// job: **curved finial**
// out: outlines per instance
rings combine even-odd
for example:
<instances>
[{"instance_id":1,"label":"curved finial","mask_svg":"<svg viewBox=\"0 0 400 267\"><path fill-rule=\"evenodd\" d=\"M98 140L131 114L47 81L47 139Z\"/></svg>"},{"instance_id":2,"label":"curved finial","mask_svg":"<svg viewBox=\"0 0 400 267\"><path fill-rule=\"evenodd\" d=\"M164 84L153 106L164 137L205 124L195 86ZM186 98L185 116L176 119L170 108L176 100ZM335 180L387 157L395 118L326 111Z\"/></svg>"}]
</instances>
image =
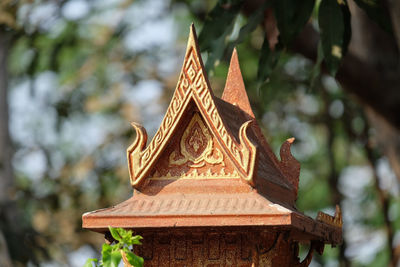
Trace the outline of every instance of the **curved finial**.
<instances>
[{"instance_id":1,"label":"curved finial","mask_svg":"<svg viewBox=\"0 0 400 267\"><path fill-rule=\"evenodd\" d=\"M244 123L243 123L239 130L239 138L241 147L242 147L241 151L243 156L242 161L243 159L243 164L241 164L244 170L245 174L243 178L246 181L252 186L255 186L254 176L254 172L255 164L257 153L257 149L255 145L251 142L247 134L248 129L254 121L255 120L250 120Z\"/></svg>"},{"instance_id":2,"label":"curved finial","mask_svg":"<svg viewBox=\"0 0 400 267\"><path fill-rule=\"evenodd\" d=\"M332 216L323 212L319 211L316 220L342 229L343 223L342 215L339 205L336 205L335 213L334 216Z\"/></svg>"},{"instance_id":3,"label":"curved finial","mask_svg":"<svg viewBox=\"0 0 400 267\"><path fill-rule=\"evenodd\" d=\"M339 205L336 205L334 217L336 225L337 225L341 227L342 227L343 224L342 213Z\"/></svg>"},{"instance_id":4,"label":"curved finial","mask_svg":"<svg viewBox=\"0 0 400 267\"><path fill-rule=\"evenodd\" d=\"M136 132L136 138L134 142L128 147L127 151L127 155L131 184L134 185L138 184L140 182L137 178L137 173L136 169L139 169L140 165L141 152L143 151L146 145L147 141L147 133L144 127L141 125L137 123L132 122L131 124L135 130Z\"/></svg>"},{"instance_id":5,"label":"curved finial","mask_svg":"<svg viewBox=\"0 0 400 267\"><path fill-rule=\"evenodd\" d=\"M291 184L294 186L296 194L297 196L298 189L300 170L300 163L295 159L291 153L291 146L295 139L294 137L287 139L282 145L280 151L281 162L280 163L281 169L284 174Z\"/></svg>"},{"instance_id":6,"label":"curved finial","mask_svg":"<svg viewBox=\"0 0 400 267\"><path fill-rule=\"evenodd\" d=\"M139 146L141 150L143 149L147 142L147 133L144 127L138 123L132 122L131 124L132 126L135 130L137 135L135 140L132 144L128 149L128 150L132 150L131 151L135 149L135 147Z\"/></svg>"}]
</instances>

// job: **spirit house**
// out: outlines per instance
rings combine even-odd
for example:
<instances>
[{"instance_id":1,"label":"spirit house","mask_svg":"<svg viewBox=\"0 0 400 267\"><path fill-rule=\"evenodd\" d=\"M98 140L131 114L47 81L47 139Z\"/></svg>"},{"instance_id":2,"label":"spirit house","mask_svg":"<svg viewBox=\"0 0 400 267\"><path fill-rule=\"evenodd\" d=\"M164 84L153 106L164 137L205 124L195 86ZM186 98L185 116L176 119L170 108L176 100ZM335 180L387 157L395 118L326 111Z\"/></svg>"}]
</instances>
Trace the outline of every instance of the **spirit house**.
<instances>
[{"instance_id":1,"label":"spirit house","mask_svg":"<svg viewBox=\"0 0 400 267\"><path fill-rule=\"evenodd\" d=\"M131 198L115 206L83 214L83 227L107 235L108 226L130 229L144 237L142 246L137 247L136 253L145 258L145 266L309 266L314 249L321 254L325 244L338 245L342 239L342 222L340 209L332 216L319 212L317 219L313 219L298 211L295 206L299 181L300 163L291 155L290 148L293 138L284 142L280 151L280 160L275 156L263 135L250 106L239 66L237 52L233 53L222 99L213 95L203 64L197 42L195 30L192 24L182 70L173 96L160 127L151 141L147 145L147 134L144 127L132 122L137 134L136 139L127 151L130 179L134 192ZM298 258L299 243L310 244L309 252L303 261Z\"/></svg>"}]
</instances>

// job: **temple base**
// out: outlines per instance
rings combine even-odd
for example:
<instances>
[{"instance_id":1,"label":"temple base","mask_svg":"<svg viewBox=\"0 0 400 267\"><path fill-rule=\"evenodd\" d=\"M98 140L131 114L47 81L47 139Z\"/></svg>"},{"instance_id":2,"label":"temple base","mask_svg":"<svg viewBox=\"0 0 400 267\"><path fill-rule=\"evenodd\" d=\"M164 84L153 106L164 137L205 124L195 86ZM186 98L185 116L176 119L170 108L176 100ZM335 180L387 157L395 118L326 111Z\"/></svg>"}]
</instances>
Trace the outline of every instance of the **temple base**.
<instances>
[{"instance_id":1,"label":"temple base","mask_svg":"<svg viewBox=\"0 0 400 267\"><path fill-rule=\"evenodd\" d=\"M207 266L211 267L224 266L279 266L283 267L288 266L308 266L311 261L314 248L321 254L323 249L323 244L311 244L310 251L301 263L298 256L299 252L299 246L297 242L290 239L290 231L277 231L273 229L264 230L256 229L245 230L224 228L206 229L185 229L140 230L135 233L144 236L143 245L135 247L135 252L144 258L144 266Z\"/></svg>"}]
</instances>

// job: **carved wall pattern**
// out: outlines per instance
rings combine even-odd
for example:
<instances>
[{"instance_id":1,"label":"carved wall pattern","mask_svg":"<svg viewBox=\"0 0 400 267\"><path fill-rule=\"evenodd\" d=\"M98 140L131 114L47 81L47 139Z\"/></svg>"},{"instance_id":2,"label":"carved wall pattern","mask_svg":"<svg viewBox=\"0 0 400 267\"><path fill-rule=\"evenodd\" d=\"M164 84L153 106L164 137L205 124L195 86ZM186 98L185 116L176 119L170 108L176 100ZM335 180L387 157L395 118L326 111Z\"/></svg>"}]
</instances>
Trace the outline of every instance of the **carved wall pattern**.
<instances>
[{"instance_id":1,"label":"carved wall pattern","mask_svg":"<svg viewBox=\"0 0 400 267\"><path fill-rule=\"evenodd\" d=\"M269 266L278 266L283 267L288 266L307 266L311 258L307 259L303 263L299 263L297 242L291 244L285 239L286 233L279 233L272 231L255 232L237 231L209 231L211 230L201 231L202 230L192 231L166 230L165 232L159 231L146 231L137 233L144 237L142 246L138 246L136 252L145 259L145 266L172 266L176 267L185 266L202 266L211 267L234 266Z\"/></svg>"},{"instance_id":2,"label":"carved wall pattern","mask_svg":"<svg viewBox=\"0 0 400 267\"><path fill-rule=\"evenodd\" d=\"M176 127L180 117L191 99L194 99L198 107L202 109L202 113L210 119L214 125L216 131L219 135L226 152L237 162L236 167L243 178L252 182L254 162L256 155L256 148L247 137L246 131L252 121L245 122L241 127L239 135L240 141L240 145L235 141L227 131L225 127L214 103L212 94L210 90L200 62L199 55L195 47L195 42L192 36L188 43L192 45L188 49L180 77L174 95L159 129L150 143L143 151L146 141L136 142L128 148L128 160L131 179L131 183L134 185L138 184L160 154L163 147ZM138 135L137 139L142 136L141 140L147 140L147 135L143 128L134 125ZM207 127L213 127L211 124Z\"/></svg>"}]
</instances>

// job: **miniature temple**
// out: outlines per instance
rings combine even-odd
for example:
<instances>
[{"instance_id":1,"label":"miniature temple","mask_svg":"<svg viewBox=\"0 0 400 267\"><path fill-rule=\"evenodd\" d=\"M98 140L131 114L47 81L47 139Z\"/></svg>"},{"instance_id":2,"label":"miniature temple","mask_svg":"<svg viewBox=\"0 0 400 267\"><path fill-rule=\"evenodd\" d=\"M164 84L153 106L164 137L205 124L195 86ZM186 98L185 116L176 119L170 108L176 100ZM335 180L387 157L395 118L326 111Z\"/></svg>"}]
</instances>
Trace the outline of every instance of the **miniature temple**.
<instances>
[{"instance_id":1,"label":"miniature temple","mask_svg":"<svg viewBox=\"0 0 400 267\"><path fill-rule=\"evenodd\" d=\"M106 234L109 226L130 229L144 237L142 246L138 246L136 252L145 259L145 266L308 266L314 252L323 253L324 244L339 245L342 241L342 218L338 206L334 217L321 212L315 220L298 211L295 205L299 183L300 163L291 155L290 147L294 139L287 139L280 149L280 161L272 151L256 121L247 96L240 69L236 49L233 53L223 95L220 99L213 94L201 58L194 27L192 24L182 69L175 91L162 123L152 140L147 144L147 133L140 124L132 123L137 135L135 140L127 151L130 179L134 192L131 198L112 207L85 213L83 217L83 228ZM310 244L309 253L303 260L299 259L299 243Z\"/></svg>"}]
</instances>

